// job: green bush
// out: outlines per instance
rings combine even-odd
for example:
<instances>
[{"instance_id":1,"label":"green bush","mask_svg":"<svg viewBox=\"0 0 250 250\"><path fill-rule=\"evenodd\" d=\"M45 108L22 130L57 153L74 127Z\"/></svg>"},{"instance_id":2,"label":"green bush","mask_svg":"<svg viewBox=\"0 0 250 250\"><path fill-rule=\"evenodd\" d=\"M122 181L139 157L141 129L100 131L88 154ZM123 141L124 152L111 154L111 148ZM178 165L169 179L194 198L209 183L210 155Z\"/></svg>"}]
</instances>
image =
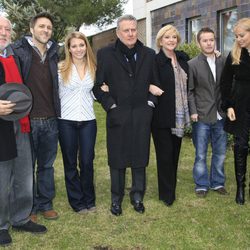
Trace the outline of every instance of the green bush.
<instances>
[{"instance_id":1,"label":"green bush","mask_svg":"<svg viewBox=\"0 0 250 250\"><path fill-rule=\"evenodd\" d=\"M188 54L190 58L192 58L196 56L200 53L200 50L195 41L193 41L189 43L183 43L179 45L177 49L180 50L181 50Z\"/></svg>"}]
</instances>

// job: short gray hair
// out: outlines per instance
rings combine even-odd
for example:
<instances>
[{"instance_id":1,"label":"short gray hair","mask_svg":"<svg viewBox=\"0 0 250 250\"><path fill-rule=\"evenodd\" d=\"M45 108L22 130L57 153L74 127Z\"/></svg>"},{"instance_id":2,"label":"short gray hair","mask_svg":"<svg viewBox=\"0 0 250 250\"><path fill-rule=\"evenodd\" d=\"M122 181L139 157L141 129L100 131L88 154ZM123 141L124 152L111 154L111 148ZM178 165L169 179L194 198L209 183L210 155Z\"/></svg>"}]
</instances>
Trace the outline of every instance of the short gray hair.
<instances>
[{"instance_id":1,"label":"short gray hair","mask_svg":"<svg viewBox=\"0 0 250 250\"><path fill-rule=\"evenodd\" d=\"M137 20L133 15L129 14L125 14L125 15L119 17L117 21L117 28L116 29L118 30L120 26L120 23L125 20L134 21L135 21L137 25Z\"/></svg>"}]
</instances>

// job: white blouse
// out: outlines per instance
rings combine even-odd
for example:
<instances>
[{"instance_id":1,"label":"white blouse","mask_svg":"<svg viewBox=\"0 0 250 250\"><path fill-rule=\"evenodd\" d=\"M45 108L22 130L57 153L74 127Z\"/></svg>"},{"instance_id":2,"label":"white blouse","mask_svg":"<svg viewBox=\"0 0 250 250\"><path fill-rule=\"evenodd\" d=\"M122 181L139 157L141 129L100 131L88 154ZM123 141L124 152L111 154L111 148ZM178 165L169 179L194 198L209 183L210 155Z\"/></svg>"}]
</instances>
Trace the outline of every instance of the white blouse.
<instances>
[{"instance_id":1,"label":"white blouse","mask_svg":"<svg viewBox=\"0 0 250 250\"><path fill-rule=\"evenodd\" d=\"M65 84L59 72L59 95L61 103L61 119L76 121L87 121L95 119L93 104L94 98L93 100L93 96L92 89L94 84L88 69L83 80L81 80L76 68L74 64L72 67L72 73L69 82Z\"/></svg>"}]
</instances>

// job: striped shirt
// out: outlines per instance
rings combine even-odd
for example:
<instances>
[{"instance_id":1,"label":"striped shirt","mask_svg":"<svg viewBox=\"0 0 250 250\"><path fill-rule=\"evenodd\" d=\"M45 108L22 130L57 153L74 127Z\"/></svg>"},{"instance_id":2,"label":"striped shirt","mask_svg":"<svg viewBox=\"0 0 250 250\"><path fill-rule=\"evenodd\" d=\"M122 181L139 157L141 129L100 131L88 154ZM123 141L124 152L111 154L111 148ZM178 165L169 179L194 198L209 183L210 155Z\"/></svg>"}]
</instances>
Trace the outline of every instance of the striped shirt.
<instances>
[{"instance_id":1,"label":"striped shirt","mask_svg":"<svg viewBox=\"0 0 250 250\"><path fill-rule=\"evenodd\" d=\"M59 72L59 95L61 103L61 119L69 120L74 121L87 121L95 119L93 104L94 98L93 100L93 96L92 89L94 84L89 71L87 70L83 80L81 80L76 68L75 65L72 65L72 72L71 77L69 82L65 84Z\"/></svg>"}]
</instances>

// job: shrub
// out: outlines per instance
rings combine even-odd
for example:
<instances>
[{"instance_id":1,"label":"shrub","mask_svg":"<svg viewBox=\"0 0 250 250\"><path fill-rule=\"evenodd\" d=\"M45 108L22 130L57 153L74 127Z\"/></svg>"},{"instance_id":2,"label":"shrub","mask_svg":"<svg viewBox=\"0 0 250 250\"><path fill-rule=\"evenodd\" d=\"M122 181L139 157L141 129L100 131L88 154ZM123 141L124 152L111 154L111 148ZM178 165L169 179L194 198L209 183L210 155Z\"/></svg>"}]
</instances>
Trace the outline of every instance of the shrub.
<instances>
[{"instance_id":1,"label":"shrub","mask_svg":"<svg viewBox=\"0 0 250 250\"><path fill-rule=\"evenodd\" d=\"M180 50L181 50L188 54L190 58L192 58L196 56L200 53L200 50L195 41L193 41L189 43L183 43L179 45L177 49Z\"/></svg>"}]
</instances>

